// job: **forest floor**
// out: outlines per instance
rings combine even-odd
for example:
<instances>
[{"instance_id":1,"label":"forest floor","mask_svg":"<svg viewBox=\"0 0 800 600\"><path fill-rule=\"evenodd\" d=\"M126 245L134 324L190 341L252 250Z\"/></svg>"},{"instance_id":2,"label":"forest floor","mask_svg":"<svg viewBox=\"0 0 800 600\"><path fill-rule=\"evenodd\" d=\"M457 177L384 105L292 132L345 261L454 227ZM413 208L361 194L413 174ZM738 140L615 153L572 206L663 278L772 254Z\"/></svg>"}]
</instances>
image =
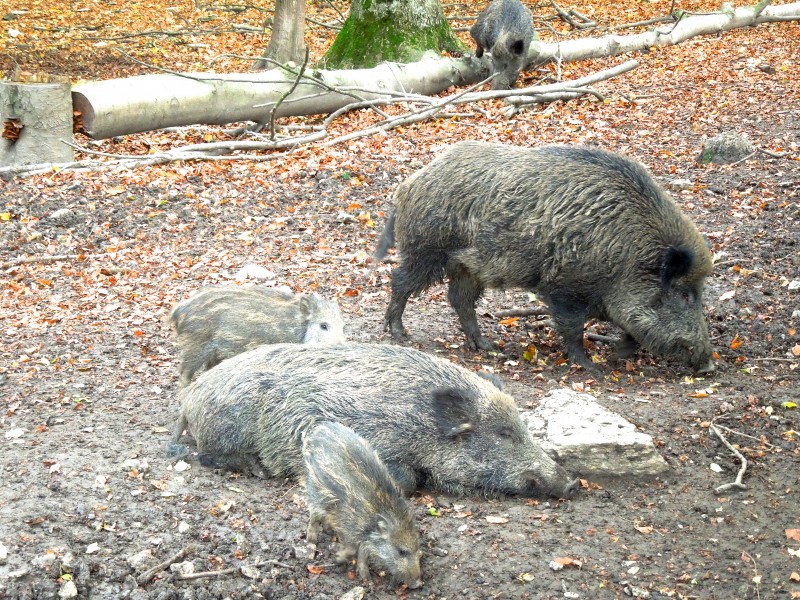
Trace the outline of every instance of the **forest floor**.
<instances>
[{"instance_id":1,"label":"forest floor","mask_svg":"<svg viewBox=\"0 0 800 600\"><path fill-rule=\"evenodd\" d=\"M281 160L179 163L129 171L68 172L0 182L0 598L68 598L71 579L80 598L285 598L334 599L362 584L333 562L335 544L323 541L316 556L304 554L307 517L302 489L294 482L248 478L199 466L178 473L163 452L177 411L176 342L164 319L172 306L203 286L232 282L243 265L258 264L272 272L270 282L339 299L352 340L393 344L381 329L391 267L369 259L391 206L393 189L447 144L468 138L525 145L593 143L644 162L708 239L717 262L705 291L705 311L718 359L713 378L695 379L680 365L642 352L626 363L613 362L608 346L586 342L605 373L597 378L565 362L562 341L532 318L501 320L495 312L530 302L524 290L489 291L477 307L483 333L499 343L495 352L469 352L443 286L435 286L410 302L404 318L413 347L498 374L521 407L532 407L551 389L567 387L589 393L653 437L672 471L655 481L586 482L576 499L450 498L428 491L412 496L424 547L424 587L411 592L377 578L364 589L368 598L452 599L661 598L745 599L800 598L800 412L800 284L800 37L797 24L786 22L701 38L641 55L638 70L597 86L607 101L579 100L545 106L504 119L500 102L486 102L473 115L424 123L331 148L306 147ZM94 79L145 72L113 51L115 43L144 60L183 70L200 70L213 55L264 46L264 39L230 32L228 24L264 19L257 10L131 2L85 11L28 3L28 12L3 21L20 33L3 41L0 64ZM85 143L107 152L138 153L226 133L220 128L196 128ZM731 129L745 134L760 151L738 164L699 166L694 161L705 139ZM594 2L578 7L602 20L633 21L667 11L670 2L628 2ZM217 573L181 581L167 568L139 584L142 571L186 549L195 570ZM713 418L748 461L743 490L715 494L715 488L734 479L741 463L708 428ZM190 36L118 36L152 29L151 23L197 31ZM564 65L565 77L596 71L620 61L611 59ZM312 30L312 57L320 58L330 32ZM341 131L362 127L370 116L359 113L340 118ZM332 19L330 6L309 4L309 13ZM222 69L246 71L244 64L227 58ZM590 332L614 332L604 323L589 323ZM530 76L553 74L551 65Z\"/></svg>"}]
</instances>

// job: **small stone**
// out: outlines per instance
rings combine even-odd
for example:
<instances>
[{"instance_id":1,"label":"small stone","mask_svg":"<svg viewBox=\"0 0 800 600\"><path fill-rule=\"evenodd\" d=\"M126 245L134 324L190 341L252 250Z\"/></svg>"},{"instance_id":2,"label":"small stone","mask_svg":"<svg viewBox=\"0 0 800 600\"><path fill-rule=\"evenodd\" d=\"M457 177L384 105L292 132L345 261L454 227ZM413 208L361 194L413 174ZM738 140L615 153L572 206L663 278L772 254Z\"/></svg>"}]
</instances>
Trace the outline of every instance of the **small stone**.
<instances>
[{"instance_id":1,"label":"small stone","mask_svg":"<svg viewBox=\"0 0 800 600\"><path fill-rule=\"evenodd\" d=\"M254 264L247 264L238 271L235 276L235 281L242 282L248 279L255 279L259 280L274 279L276 274L262 266Z\"/></svg>"},{"instance_id":2,"label":"small stone","mask_svg":"<svg viewBox=\"0 0 800 600\"><path fill-rule=\"evenodd\" d=\"M689 179L675 179L668 182L669 188L676 191L689 190L693 188L694 186L693 182Z\"/></svg>"},{"instance_id":3,"label":"small stone","mask_svg":"<svg viewBox=\"0 0 800 600\"><path fill-rule=\"evenodd\" d=\"M49 568L55 561L55 554L48 553L32 559L31 564L38 568Z\"/></svg>"},{"instance_id":4,"label":"small stone","mask_svg":"<svg viewBox=\"0 0 800 600\"><path fill-rule=\"evenodd\" d=\"M146 571L151 565L155 564L155 557L150 549L147 549L127 557L127 562L130 567L137 571Z\"/></svg>"},{"instance_id":5,"label":"small stone","mask_svg":"<svg viewBox=\"0 0 800 600\"><path fill-rule=\"evenodd\" d=\"M800 280L792 280L788 285L787 290L792 291L800 290Z\"/></svg>"},{"instance_id":6,"label":"small stone","mask_svg":"<svg viewBox=\"0 0 800 600\"><path fill-rule=\"evenodd\" d=\"M74 556L70 551L62 557L61 562L61 566L62 572L67 572L67 573L71 572L73 567Z\"/></svg>"},{"instance_id":7,"label":"small stone","mask_svg":"<svg viewBox=\"0 0 800 600\"><path fill-rule=\"evenodd\" d=\"M72 215L72 211L67 208L62 208L57 210L50 214L49 218L53 220L61 220Z\"/></svg>"},{"instance_id":8,"label":"small stone","mask_svg":"<svg viewBox=\"0 0 800 600\"><path fill-rule=\"evenodd\" d=\"M362 600L365 594L365 590L362 586L357 586L346 593L340 597L340 600Z\"/></svg>"},{"instance_id":9,"label":"small stone","mask_svg":"<svg viewBox=\"0 0 800 600\"><path fill-rule=\"evenodd\" d=\"M6 564L8 555L8 551L6 547L6 546L1 543L0 544L0 565L2 565Z\"/></svg>"},{"instance_id":10,"label":"small stone","mask_svg":"<svg viewBox=\"0 0 800 600\"><path fill-rule=\"evenodd\" d=\"M191 528L191 526L187 523L184 521L182 521L178 523L177 529L179 533L184 533L188 532Z\"/></svg>"},{"instance_id":11,"label":"small stone","mask_svg":"<svg viewBox=\"0 0 800 600\"><path fill-rule=\"evenodd\" d=\"M337 214L336 220L344 224L352 223L356 221L356 217L349 213L342 211Z\"/></svg>"},{"instance_id":12,"label":"small stone","mask_svg":"<svg viewBox=\"0 0 800 600\"><path fill-rule=\"evenodd\" d=\"M696 159L697 164L708 164L712 162L718 164L728 164L738 162L746 158L755 152L755 149L746 137L740 134L733 132L725 132L717 136L708 140L704 143L700 153Z\"/></svg>"},{"instance_id":13,"label":"small stone","mask_svg":"<svg viewBox=\"0 0 800 600\"><path fill-rule=\"evenodd\" d=\"M77 588L75 584L72 580L69 580L64 582L58 593L59 598L68 599L77 597L78 593Z\"/></svg>"},{"instance_id":14,"label":"small stone","mask_svg":"<svg viewBox=\"0 0 800 600\"><path fill-rule=\"evenodd\" d=\"M309 560L313 559L316 549L316 545L312 544L308 544L303 546L296 546L293 548L294 554L297 559L304 560Z\"/></svg>"},{"instance_id":15,"label":"small stone","mask_svg":"<svg viewBox=\"0 0 800 600\"><path fill-rule=\"evenodd\" d=\"M247 565L245 565L240 568L240 570L243 576L251 579L256 580L260 578L261 574L259 569L255 567Z\"/></svg>"},{"instance_id":16,"label":"small stone","mask_svg":"<svg viewBox=\"0 0 800 600\"><path fill-rule=\"evenodd\" d=\"M195 569L194 565L192 561L185 561L178 563L174 563L170 565L170 572L179 574L180 575L188 575L194 573Z\"/></svg>"},{"instance_id":17,"label":"small stone","mask_svg":"<svg viewBox=\"0 0 800 600\"><path fill-rule=\"evenodd\" d=\"M561 563L556 561L551 561L549 564L549 568L554 571L558 571L562 570L565 566Z\"/></svg>"}]
</instances>

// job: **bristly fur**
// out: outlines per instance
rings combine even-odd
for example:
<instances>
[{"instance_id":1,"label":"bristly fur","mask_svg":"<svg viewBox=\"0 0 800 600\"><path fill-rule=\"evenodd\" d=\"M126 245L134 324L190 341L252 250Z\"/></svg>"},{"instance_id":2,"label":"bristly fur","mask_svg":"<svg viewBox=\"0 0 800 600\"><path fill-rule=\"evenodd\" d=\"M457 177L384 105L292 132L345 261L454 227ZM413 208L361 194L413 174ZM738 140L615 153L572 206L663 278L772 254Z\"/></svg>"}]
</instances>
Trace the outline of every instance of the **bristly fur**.
<instances>
[{"instance_id":1,"label":"bristly fur","mask_svg":"<svg viewBox=\"0 0 800 600\"><path fill-rule=\"evenodd\" d=\"M475 303L486 288L534 288L552 312L557 329L565 339L570 359L588 368L594 368L582 347L583 328L587 317L613 321L626 332L628 348L637 342L654 353L675 356L698 371L713 369L711 344L702 310L703 283L712 270L712 257L700 233L672 199L637 161L596 148L557 146L529 148L474 142L457 143L396 188L391 228L402 261L392 272L392 295L384 323L394 336L404 336L402 317L408 297L448 278L448 298L456 311L471 348L489 349L491 345L481 335L475 312Z\"/></svg>"}]
</instances>

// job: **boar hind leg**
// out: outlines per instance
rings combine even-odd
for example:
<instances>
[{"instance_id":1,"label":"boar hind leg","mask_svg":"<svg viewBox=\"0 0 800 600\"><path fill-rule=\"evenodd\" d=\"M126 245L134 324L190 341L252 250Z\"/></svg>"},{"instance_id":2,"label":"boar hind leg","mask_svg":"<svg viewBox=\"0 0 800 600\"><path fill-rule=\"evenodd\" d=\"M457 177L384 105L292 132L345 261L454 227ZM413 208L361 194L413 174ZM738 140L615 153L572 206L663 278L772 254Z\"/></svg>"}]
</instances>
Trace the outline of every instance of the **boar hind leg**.
<instances>
[{"instance_id":1,"label":"boar hind leg","mask_svg":"<svg viewBox=\"0 0 800 600\"><path fill-rule=\"evenodd\" d=\"M384 330L388 330L394 338L404 337L408 335L402 323L402 316L409 298L413 294L418 294L442 278L442 258L435 256L429 256L424 261L414 262L404 262L394 269L391 276L391 299L384 318Z\"/></svg>"},{"instance_id":2,"label":"boar hind leg","mask_svg":"<svg viewBox=\"0 0 800 600\"><path fill-rule=\"evenodd\" d=\"M638 343L629 333L624 333L622 337L617 342L614 347L614 358L618 359L625 359L633 355L639 347Z\"/></svg>"},{"instance_id":3,"label":"boar hind leg","mask_svg":"<svg viewBox=\"0 0 800 600\"><path fill-rule=\"evenodd\" d=\"M488 350L492 347L491 343L482 336L477 320L475 308L476 303L483 291L483 287L463 267L448 274L450 278L448 296L450 303L457 313L469 347L474 350Z\"/></svg>"},{"instance_id":4,"label":"boar hind leg","mask_svg":"<svg viewBox=\"0 0 800 600\"><path fill-rule=\"evenodd\" d=\"M310 515L309 523L307 528L306 537L306 542L313 544L317 544L325 522L325 515L326 514L312 511Z\"/></svg>"},{"instance_id":5,"label":"boar hind leg","mask_svg":"<svg viewBox=\"0 0 800 600\"><path fill-rule=\"evenodd\" d=\"M581 366L588 371L597 372L598 368L591 361L583 347L583 341L584 327L587 316L587 307L585 303L575 298L564 295L552 295L548 303L558 332L565 341L570 362Z\"/></svg>"},{"instance_id":6,"label":"boar hind leg","mask_svg":"<svg viewBox=\"0 0 800 600\"><path fill-rule=\"evenodd\" d=\"M240 453L213 454L201 451L198 455L198 460L202 465L207 467L216 468L249 474L259 478L266 479L267 475L264 471L258 457L254 454Z\"/></svg>"}]
</instances>

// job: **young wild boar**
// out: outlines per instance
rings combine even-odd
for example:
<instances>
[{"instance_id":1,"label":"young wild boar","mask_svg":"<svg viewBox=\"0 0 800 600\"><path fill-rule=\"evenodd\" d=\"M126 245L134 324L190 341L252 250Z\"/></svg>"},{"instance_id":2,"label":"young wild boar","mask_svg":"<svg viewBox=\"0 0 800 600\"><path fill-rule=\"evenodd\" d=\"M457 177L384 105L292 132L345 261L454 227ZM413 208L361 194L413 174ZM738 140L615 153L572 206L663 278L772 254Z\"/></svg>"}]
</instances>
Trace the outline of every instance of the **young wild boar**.
<instances>
[{"instance_id":1,"label":"young wild boar","mask_svg":"<svg viewBox=\"0 0 800 600\"><path fill-rule=\"evenodd\" d=\"M350 427L372 445L403 492L408 494L422 484L452 494L496 494L572 496L578 484L532 440L513 399L487 380L448 361L411 349L391 345L346 343L341 345L289 344L263 346L230 359L202 374L181 393L181 411L168 452L172 456L184 456L188 450L177 442L185 428L195 438L201 464L258 472L263 468L270 477L304 477L301 436L319 421L335 421Z\"/></svg>"},{"instance_id":2,"label":"young wild boar","mask_svg":"<svg viewBox=\"0 0 800 600\"><path fill-rule=\"evenodd\" d=\"M676 356L700 373L713 372L712 350L701 306L704 281L712 272L712 256L695 226L639 163L621 156L590 147L558 147L525 148L466 141L450 148L399 186L394 195L395 205L378 246L377 259L396 241L402 263L392 271L392 292L384 323L394 337L405 336L402 317L408 298L447 277L449 281L448 299L457 313L471 348L489 349L490 345L481 335L474 306L485 288L531 288L548 305L559 333L563 336L571 360L587 368L594 368L582 346L584 323L590 317L611 321L625 330L617 354L629 354L640 344L655 354Z\"/></svg>"},{"instance_id":3,"label":"young wild boar","mask_svg":"<svg viewBox=\"0 0 800 600\"><path fill-rule=\"evenodd\" d=\"M306 485L310 516L306 541L316 544L323 527L327 527L339 536L341 550L338 555L338 562L346 563L355 558L357 571L362 580L370 582L369 563L389 572L393 578L413 589L422 587L421 577L419 537L410 503L402 497L401 492L378 456L367 441L348 427L334 422L322 422L305 435L303 443L303 458L307 474Z\"/></svg>"},{"instance_id":4,"label":"young wild boar","mask_svg":"<svg viewBox=\"0 0 800 600\"><path fill-rule=\"evenodd\" d=\"M521 71L525 65L530 45L535 36L533 21L530 10L518 0L493 0L479 15L470 32L477 45L476 57L481 58L487 49L491 54L492 64L492 72L495 76L492 82L492 90L512 89Z\"/></svg>"},{"instance_id":5,"label":"young wild boar","mask_svg":"<svg viewBox=\"0 0 800 600\"><path fill-rule=\"evenodd\" d=\"M247 287L227 286L205 288L192 297L176 305L170 313L169 318L177 333L180 357L180 385L185 388L197 373L210 369L224 360L261 345L280 343L309 343L314 342L337 343L344 341L343 320L337 303L314 294L308 295L294 295L287 289L278 289L259 286Z\"/></svg>"}]
</instances>

